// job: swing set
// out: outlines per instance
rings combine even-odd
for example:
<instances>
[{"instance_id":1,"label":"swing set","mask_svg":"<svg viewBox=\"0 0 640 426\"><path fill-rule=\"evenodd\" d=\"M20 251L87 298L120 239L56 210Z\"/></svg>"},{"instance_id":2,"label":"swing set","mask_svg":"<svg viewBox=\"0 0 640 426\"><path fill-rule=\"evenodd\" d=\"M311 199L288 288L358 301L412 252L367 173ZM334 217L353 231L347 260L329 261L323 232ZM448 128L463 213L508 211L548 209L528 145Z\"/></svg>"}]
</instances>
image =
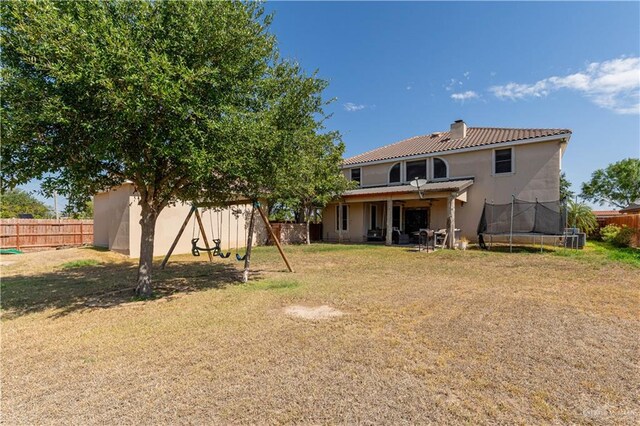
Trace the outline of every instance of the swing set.
<instances>
[{"instance_id":1,"label":"swing set","mask_svg":"<svg viewBox=\"0 0 640 426\"><path fill-rule=\"evenodd\" d=\"M191 252L193 256L199 257L201 252L206 252L210 261L213 262L214 255L227 260L231 255L231 250L224 253L221 247L223 228L223 213L219 206L204 203L198 204L193 203L179 231L161 265L163 270L193 215L194 217L191 241ZM239 217L246 211L233 203L227 204L227 238L231 249L231 215L235 217L236 225L235 260L245 262L245 272L249 267L253 235L255 210L257 210L287 267L290 272L294 272L285 254L279 241L275 235L268 219L258 201L253 201L248 232L247 227L243 226L244 232L245 250L244 254L240 254L239 235ZM202 218L205 212L200 213L200 208L208 210L212 247L209 243ZM217 217L215 222L218 232L214 234L214 223L213 212L216 208ZM204 247L197 245L202 237Z\"/></svg>"}]
</instances>

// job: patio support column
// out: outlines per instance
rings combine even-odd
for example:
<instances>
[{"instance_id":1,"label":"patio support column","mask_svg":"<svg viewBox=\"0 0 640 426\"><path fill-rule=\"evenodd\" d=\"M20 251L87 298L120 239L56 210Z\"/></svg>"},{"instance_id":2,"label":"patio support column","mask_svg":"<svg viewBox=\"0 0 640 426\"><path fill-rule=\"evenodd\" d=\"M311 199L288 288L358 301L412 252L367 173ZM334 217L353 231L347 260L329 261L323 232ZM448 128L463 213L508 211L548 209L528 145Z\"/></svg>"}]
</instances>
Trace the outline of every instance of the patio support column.
<instances>
[{"instance_id":1,"label":"patio support column","mask_svg":"<svg viewBox=\"0 0 640 426\"><path fill-rule=\"evenodd\" d=\"M393 202L391 198L388 198L386 208L387 208L386 221L386 240L385 245L392 245L392 238L393 216Z\"/></svg>"},{"instance_id":2,"label":"patio support column","mask_svg":"<svg viewBox=\"0 0 640 426\"><path fill-rule=\"evenodd\" d=\"M448 227L448 248L453 249L455 248L455 207L456 193L451 193L448 198L448 217L447 221Z\"/></svg>"},{"instance_id":3,"label":"patio support column","mask_svg":"<svg viewBox=\"0 0 640 426\"><path fill-rule=\"evenodd\" d=\"M343 204L339 202L338 207L338 212L337 216L338 230L339 243L342 243L342 222L343 208Z\"/></svg>"}]
</instances>

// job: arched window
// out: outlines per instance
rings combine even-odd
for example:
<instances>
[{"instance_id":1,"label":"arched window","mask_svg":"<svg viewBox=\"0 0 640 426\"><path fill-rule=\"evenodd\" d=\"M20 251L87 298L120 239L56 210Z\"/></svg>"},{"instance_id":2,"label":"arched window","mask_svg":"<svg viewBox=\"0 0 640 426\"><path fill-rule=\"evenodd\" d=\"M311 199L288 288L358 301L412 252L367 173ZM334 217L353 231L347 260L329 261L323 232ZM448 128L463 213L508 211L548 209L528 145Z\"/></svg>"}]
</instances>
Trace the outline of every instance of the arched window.
<instances>
[{"instance_id":1,"label":"arched window","mask_svg":"<svg viewBox=\"0 0 640 426\"><path fill-rule=\"evenodd\" d=\"M442 159L438 158L434 158L433 161L433 178L436 179L443 179L448 177L448 170L447 163Z\"/></svg>"},{"instance_id":2,"label":"arched window","mask_svg":"<svg viewBox=\"0 0 640 426\"><path fill-rule=\"evenodd\" d=\"M400 167L401 167L400 163L396 163L396 164L392 166L389 172L389 183L399 183L400 181L400 175L401 175L400 171Z\"/></svg>"}]
</instances>

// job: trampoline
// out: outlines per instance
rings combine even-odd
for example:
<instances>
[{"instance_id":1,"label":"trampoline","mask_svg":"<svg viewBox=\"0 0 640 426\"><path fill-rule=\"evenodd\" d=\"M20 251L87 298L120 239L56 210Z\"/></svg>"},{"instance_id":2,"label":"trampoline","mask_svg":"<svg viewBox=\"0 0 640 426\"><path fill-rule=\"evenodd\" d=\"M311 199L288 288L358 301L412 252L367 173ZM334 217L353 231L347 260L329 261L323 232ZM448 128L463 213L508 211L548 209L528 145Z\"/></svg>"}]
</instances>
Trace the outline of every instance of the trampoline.
<instances>
[{"instance_id":1,"label":"trampoline","mask_svg":"<svg viewBox=\"0 0 640 426\"><path fill-rule=\"evenodd\" d=\"M565 240L565 245L570 241L572 247L577 244L577 239L565 232L567 212L566 203L562 200L546 202L534 201L534 202L519 200L513 196L510 204L496 204L485 202L477 231L479 244L483 249L487 249L485 236L489 238L492 245L494 237L508 237L510 250L512 251L514 238L531 238L534 245L540 240L542 250L545 238L560 239Z\"/></svg>"}]
</instances>

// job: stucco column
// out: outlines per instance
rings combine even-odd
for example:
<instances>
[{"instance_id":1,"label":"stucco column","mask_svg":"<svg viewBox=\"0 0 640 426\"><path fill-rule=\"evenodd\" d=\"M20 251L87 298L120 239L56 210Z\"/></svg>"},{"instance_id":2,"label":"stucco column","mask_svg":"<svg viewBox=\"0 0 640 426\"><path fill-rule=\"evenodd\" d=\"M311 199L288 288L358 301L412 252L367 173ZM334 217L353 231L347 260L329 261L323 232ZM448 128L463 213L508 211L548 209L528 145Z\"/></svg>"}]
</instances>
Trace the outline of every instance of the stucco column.
<instances>
[{"instance_id":1,"label":"stucco column","mask_svg":"<svg viewBox=\"0 0 640 426\"><path fill-rule=\"evenodd\" d=\"M386 234L386 245L392 245L392 238L393 216L393 203L392 199L388 199L387 201Z\"/></svg>"},{"instance_id":2,"label":"stucco column","mask_svg":"<svg viewBox=\"0 0 640 426\"><path fill-rule=\"evenodd\" d=\"M448 248L452 249L455 248L455 207L456 193L451 193L448 198L448 217L447 221L448 225L448 236L449 234L448 243Z\"/></svg>"},{"instance_id":3,"label":"stucco column","mask_svg":"<svg viewBox=\"0 0 640 426\"><path fill-rule=\"evenodd\" d=\"M342 243L343 238L342 237L342 222L343 208L343 204L339 202L338 207L338 213L337 217L338 231L339 243Z\"/></svg>"}]
</instances>

